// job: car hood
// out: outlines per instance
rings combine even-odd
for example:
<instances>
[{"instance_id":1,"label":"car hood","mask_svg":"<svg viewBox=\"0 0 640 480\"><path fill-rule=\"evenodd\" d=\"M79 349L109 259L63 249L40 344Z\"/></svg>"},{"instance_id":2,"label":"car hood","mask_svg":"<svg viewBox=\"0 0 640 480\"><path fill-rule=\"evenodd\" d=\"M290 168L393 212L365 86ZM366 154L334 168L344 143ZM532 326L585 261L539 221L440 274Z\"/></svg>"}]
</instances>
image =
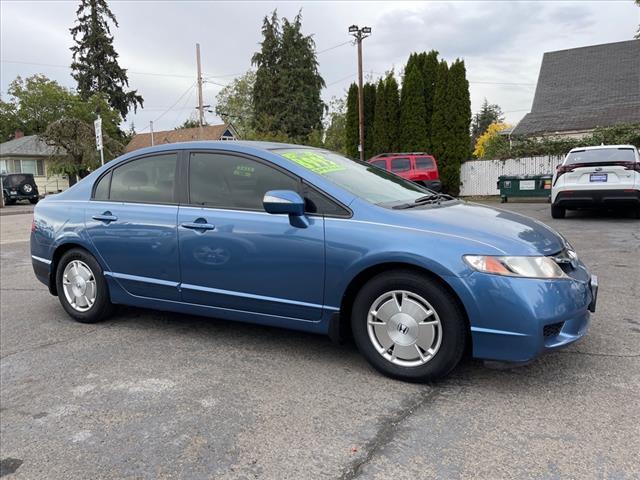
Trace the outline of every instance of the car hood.
<instances>
[{"instance_id":1,"label":"car hood","mask_svg":"<svg viewBox=\"0 0 640 480\"><path fill-rule=\"evenodd\" d=\"M461 201L458 203L439 207L407 209L397 212L402 215L406 215L410 221L412 227L455 236L464 237L470 240L494 247L507 255L548 255L555 254L565 248L566 243L562 236L552 229L539 221L513 212L474 203Z\"/></svg>"}]
</instances>

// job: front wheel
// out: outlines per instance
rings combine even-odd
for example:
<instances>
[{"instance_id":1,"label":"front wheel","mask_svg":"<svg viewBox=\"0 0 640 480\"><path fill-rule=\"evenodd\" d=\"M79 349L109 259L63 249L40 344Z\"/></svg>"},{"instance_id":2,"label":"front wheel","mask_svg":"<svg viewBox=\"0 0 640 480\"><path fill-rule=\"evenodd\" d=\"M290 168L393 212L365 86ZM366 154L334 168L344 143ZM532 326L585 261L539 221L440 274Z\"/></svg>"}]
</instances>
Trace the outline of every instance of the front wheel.
<instances>
[{"instance_id":1,"label":"front wheel","mask_svg":"<svg viewBox=\"0 0 640 480\"><path fill-rule=\"evenodd\" d=\"M425 275L410 271L399 270L378 275L372 279L360 290L353 305L351 322L354 339L359 349L372 366L382 373L391 377L413 382L427 382L443 378L459 363L464 351L466 339L466 325L463 312L452 294L436 281Z\"/></svg>"},{"instance_id":2,"label":"front wheel","mask_svg":"<svg viewBox=\"0 0 640 480\"><path fill-rule=\"evenodd\" d=\"M66 312L77 321L83 323L95 323L108 317L113 312L113 306L110 301L108 289L101 267L92 255L81 249L71 249L63 255L59 262L56 272L56 284L59 300Z\"/></svg>"}]
</instances>

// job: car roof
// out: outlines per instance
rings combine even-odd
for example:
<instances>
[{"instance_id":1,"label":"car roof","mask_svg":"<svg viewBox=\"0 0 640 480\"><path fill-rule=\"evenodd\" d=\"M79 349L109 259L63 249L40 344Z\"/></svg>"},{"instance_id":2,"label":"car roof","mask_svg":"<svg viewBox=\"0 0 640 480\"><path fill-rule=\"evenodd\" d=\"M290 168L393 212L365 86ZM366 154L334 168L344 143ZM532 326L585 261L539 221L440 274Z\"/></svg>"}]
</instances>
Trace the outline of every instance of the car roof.
<instances>
[{"instance_id":1,"label":"car roof","mask_svg":"<svg viewBox=\"0 0 640 480\"><path fill-rule=\"evenodd\" d=\"M576 151L590 150L607 149L616 149L625 148L635 149L636 147L632 145L597 145L599 146L594 146L576 147L572 149L571 149L569 153Z\"/></svg>"},{"instance_id":2,"label":"car roof","mask_svg":"<svg viewBox=\"0 0 640 480\"><path fill-rule=\"evenodd\" d=\"M263 141L230 140L224 141L221 140L217 141L193 141L161 144L134 150L123 155L120 159L126 159L143 154L148 154L176 150L201 149L221 150L252 151L258 150L268 152L281 149L288 149L292 148L299 149L308 149L321 150L316 147L276 142Z\"/></svg>"},{"instance_id":3,"label":"car roof","mask_svg":"<svg viewBox=\"0 0 640 480\"><path fill-rule=\"evenodd\" d=\"M416 155L433 157L433 155L425 152L399 152L395 153L381 153L371 158L370 160L396 156L406 156L411 155L415 156Z\"/></svg>"}]
</instances>

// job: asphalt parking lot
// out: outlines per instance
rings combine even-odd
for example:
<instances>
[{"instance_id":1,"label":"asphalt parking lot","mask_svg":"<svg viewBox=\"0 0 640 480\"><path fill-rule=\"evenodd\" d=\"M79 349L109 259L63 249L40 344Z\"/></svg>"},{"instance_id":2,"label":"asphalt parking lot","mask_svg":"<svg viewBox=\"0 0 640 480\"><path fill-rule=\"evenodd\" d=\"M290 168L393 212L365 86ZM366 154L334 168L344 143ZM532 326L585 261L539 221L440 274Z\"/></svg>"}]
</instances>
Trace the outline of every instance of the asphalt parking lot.
<instances>
[{"instance_id":1,"label":"asphalt parking lot","mask_svg":"<svg viewBox=\"0 0 640 480\"><path fill-rule=\"evenodd\" d=\"M388 379L373 371L350 343L338 346L321 336L215 320L125 308L109 321L91 326L73 322L33 274L28 249L29 214L1 216L0 453L3 474L15 479L158 478L262 478L266 479L365 478L385 479L454 478L589 478L634 479L640 475L640 221L621 215L583 213L552 221L545 203L511 203L499 206L538 218L562 232L601 281L598 305L588 336L577 344L520 368L490 369L478 361L466 360L447 381L434 385L413 385Z\"/></svg>"}]
</instances>

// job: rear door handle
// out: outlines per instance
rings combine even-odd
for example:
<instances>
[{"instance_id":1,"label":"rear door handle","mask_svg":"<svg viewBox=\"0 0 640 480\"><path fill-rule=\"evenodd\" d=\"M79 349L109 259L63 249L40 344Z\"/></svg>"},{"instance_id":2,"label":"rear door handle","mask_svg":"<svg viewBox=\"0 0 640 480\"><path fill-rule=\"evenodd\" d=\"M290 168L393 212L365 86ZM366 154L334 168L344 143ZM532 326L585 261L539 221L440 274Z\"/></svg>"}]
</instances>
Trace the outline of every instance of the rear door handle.
<instances>
[{"instance_id":1,"label":"rear door handle","mask_svg":"<svg viewBox=\"0 0 640 480\"><path fill-rule=\"evenodd\" d=\"M215 225L207 223L193 222L185 222L180 225L184 228L196 230L213 230L215 229Z\"/></svg>"},{"instance_id":2,"label":"rear door handle","mask_svg":"<svg viewBox=\"0 0 640 480\"><path fill-rule=\"evenodd\" d=\"M112 213L107 211L102 214L94 215L92 218L95 220L110 223L108 222L113 222L118 220L118 217L111 214Z\"/></svg>"}]
</instances>

